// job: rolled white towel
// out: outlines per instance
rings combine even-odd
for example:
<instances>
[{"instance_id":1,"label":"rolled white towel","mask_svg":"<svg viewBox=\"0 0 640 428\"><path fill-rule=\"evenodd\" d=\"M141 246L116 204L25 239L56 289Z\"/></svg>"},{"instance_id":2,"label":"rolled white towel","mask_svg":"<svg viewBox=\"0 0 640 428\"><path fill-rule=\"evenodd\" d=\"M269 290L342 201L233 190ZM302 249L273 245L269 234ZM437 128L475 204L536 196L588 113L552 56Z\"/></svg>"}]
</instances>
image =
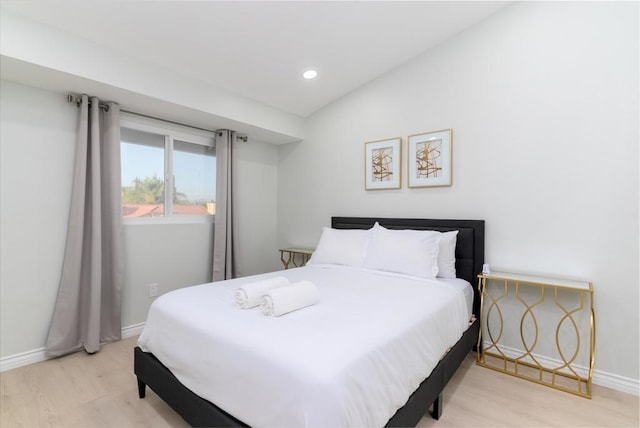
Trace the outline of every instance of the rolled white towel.
<instances>
[{"instance_id":1,"label":"rolled white towel","mask_svg":"<svg viewBox=\"0 0 640 428\"><path fill-rule=\"evenodd\" d=\"M262 297L271 290L276 288L285 286L289 284L289 280L281 276L271 278L264 280L246 284L237 289L234 295L234 300L236 305L241 308L246 309L252 308L260 305Z\"/></svg>"},{"instance_id":2,"label":"rolled white towel","mask_svg":"<svg viewBox=\"0 0 640 428\"><path fill-rule=\"evenodd\" d=\"M319 302L320 296L317 287L311 281L302 281L271 290L263 296L261 303L261 308L264 314L270 316L280 316L296 310L310 306Z\"/></svg>"}]
</instances>

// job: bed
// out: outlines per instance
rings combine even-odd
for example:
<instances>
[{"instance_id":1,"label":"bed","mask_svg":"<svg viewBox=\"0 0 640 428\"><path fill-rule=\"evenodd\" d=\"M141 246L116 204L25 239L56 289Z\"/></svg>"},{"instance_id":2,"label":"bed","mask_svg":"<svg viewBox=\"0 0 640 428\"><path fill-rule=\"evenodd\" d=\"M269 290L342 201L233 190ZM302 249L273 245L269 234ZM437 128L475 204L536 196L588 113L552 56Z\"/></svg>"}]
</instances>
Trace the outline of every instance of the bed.
<instances>
[{"instance_id":1,"label":"bed","mask_svg":"<svg viewBox=\"0 0 640 428\"><path fill-rule=\"evenodd\" d=\"M202 386L195 383L182 373L182 369L174 368L175 375L168 367L177 367L166 355L166 349L157 351L159 358L147 349L137 346L134 351L134 371L137 377L140 398L144 398L146 386L150 387L192 426L249 426L243 416L235 417L230 414L243 415L234 409L228 412L222 409L234 408L224 401L224 396L212 402L201 397L203 388L228 388L229 396L233 396L233 385L213 385L211 381ZM476 287L469 287L474 295L469 312L475 314L462 331L459 339L442 358L437 359L433 367L417 384L414 391L385 422L379 420L373 425L398 426L415 426L428 410L433 407L432 417L439 418L442 411L442 392L448 381L477 341L479 328L478 321L479 301ZM480 220L451 220L403 219L349 217L332 217L332 229L370 229L376 222L388 229L434 230L439 232L458 231L455 252L456 273L458 277L473 285L482 268L484 252L484 222ZM194 363L215 366L222 360L232 358L233 353L229 356L212 356L200 351L208 347L203 339L202 345L191 351ZM317 420L313 423L313 416L302 415L300 419L290 419L298 422L278 423L278 425L318 425L322 423L333 425L333 419ZM292 276L318 272L322 275L348 276L352 274L346 268L344 272L312 269L293 269ZM396 362L410 361L411 352L405 352L404 344L392 351ZM320 387L316 392L318 407L329 406L327 398L332 396L332 390L323 395ZM173 328L171 324L165 324L165 327L157 329L155 334L161 334L164 329L170 337L172 329L177 341L182 334L179 327ZM258 389L260 385L251 383L254 376L249 376L245 381L251 387L245 392L248 396L254 389L268 400L269 396ZM298 376L294 376L299 383L292 388L306 391L314 390L307 381ZM203 293L202 296L209 296L211 286L196 286L190 293ZM307 355L302 352L296 362L297 369L304 372ZM239 342L229 345L221 354L242 348L243 344ZM305 319L287 315L291 324L305 323ZM256 410L246 409L246 414L250 414L255 426L263 423L256 423ZM298 311L308 311L305 316L311 318L322 308ZM315 366L306 370L311 374L322 370ZM331 414L330 407L318 410L318 413ZM267 425L275 425L281 419L268 419ZM331 299L331 291L327 288L324 292L327 299ZM287 372L276 372L278 376L287 377ZM371 391L364 391L361 395L376 395ZM316 402L306 402L305 405L314 406ZM210 313L203 312L203 317L211 317ZM291 402L295 403L296 397L292 393ZM356 408L360 403L356 400L352 404ZM335 321L349 325L339 318ZM311 423L299 422L309 418ZM336 419L336 424L346 421ZM358 373L354 370L353 377L357 377ZM232 287L234 283L230 283L227 288ZM393 281L404 281L399 278ZM147 336L153 333L142 333ZM243 351L234 355L242 355ZM334 349L341 349L340 345Z\"/></svg>"}]
</instances>

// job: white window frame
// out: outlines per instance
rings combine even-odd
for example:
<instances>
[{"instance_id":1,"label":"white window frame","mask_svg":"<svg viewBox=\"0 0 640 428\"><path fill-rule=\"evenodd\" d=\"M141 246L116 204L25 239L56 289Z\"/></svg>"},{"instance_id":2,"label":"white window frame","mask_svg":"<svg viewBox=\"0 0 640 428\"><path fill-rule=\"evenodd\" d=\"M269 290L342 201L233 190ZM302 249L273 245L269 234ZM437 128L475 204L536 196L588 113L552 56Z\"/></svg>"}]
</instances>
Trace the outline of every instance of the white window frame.
<instances>
[{"instance_id":1,"label":"white window frame","mask_svg":"<svg viewBox=\"0 0 640 428\"><path fill-rule=\"evenodd\" d=\"M121 114L120 127L161 135L165 135L164 160L164 174L165 192L164 208L165 216L159 217L122 218L123 225L158 224L210 224L215 222L215 215L187 215L183 214L177 215L173 214L173 197L172 192L174 188L173 163L173 149L175 140L211 147L215 147L215 132L209 132L175 124L123 112Z\"/></svg>"}]
</instances>

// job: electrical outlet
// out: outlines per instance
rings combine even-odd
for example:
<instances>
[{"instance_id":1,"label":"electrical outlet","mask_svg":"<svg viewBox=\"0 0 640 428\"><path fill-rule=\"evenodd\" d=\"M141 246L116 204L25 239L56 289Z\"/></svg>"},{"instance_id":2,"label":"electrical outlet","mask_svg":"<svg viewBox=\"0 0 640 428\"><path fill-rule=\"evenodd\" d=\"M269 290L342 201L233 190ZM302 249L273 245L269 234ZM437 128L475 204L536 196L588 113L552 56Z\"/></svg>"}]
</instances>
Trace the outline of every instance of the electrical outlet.
<instances>
[{"instance_id":1,"label":"electrical outlet","mask_svg":"<svg viewBox=\"0 0 640 428\"><path fill-rule=\"evenodd\" d=\"M148 297L150 298L157 297L158 295L158 283L150 283L152 284L148 284Z\"/></svg>"}]
</instances>

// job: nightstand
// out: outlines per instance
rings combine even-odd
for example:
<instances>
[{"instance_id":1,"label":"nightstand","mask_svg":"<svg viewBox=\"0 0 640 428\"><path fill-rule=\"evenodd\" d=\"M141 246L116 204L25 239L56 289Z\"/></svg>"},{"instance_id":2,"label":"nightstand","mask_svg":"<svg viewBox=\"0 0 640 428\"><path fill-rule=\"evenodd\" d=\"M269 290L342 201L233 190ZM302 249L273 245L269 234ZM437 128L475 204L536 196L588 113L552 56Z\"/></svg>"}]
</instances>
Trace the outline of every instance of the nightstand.
<instances>
[{"instance_id":1,"label":"nightstand","mask_svg":"<svg viewBox=\"0 0 640 428\"><path fill-rule=\"evenodd\" d=\"M282 248L284 249L279 249L282 263L283 263L284 269L288 269L291 267L300 267L305 265L308 261L313 253L314 249L292 248Z\"/></svg>"},{"instance_id":2,"label":"nightstand","mask_svg":"<svg viewBox=\"0 0 640 428\"><path fill-rule=\"evenodd\" d=\"M495 370L590 399L595 352L595 318L593 300L593 288L590 282L507 272L493 272L478 275L479 281L478 285L481 298L481 325L478 350L477 364Z\"/></svg>"}]
</instances>

